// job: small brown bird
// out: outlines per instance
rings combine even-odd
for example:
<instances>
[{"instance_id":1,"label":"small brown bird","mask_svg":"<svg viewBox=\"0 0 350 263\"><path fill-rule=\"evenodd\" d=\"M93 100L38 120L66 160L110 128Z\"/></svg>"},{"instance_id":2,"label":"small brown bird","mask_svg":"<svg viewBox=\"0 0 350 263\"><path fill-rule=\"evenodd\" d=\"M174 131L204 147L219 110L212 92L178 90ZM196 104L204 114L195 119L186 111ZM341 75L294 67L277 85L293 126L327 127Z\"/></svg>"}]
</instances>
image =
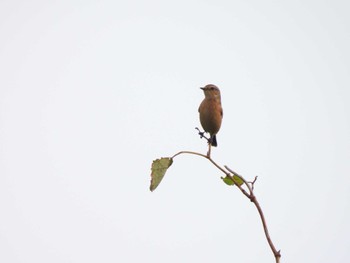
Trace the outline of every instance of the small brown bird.
<instances>
[{"instance_id":1,"label":"small brown bird","mask_svg":"<svg viewBox=\"0 0 350 263\"><path fill-rule=\"evenodd\" d=\"M200 117L200 121L204 131L209 133L210 135L209 143L213 146L217 146L216 135L220 129L223 116L223 112L221 104L221 100L220 91L218 87L212 84L209 84L204 87L200 87L204 91L205 97L198 109Z\"/></svg>"}]
</instances>

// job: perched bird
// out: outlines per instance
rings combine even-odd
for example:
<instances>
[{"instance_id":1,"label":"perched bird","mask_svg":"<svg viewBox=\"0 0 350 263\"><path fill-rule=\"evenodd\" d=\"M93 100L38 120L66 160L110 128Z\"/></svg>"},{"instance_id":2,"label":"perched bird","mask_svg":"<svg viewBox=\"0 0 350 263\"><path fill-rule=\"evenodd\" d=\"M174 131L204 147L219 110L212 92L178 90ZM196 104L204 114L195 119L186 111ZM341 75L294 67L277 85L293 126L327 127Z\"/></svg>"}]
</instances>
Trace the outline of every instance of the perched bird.
<instances>
[{"instance_id":1,"label":"perched bird","mask_svg":"<svg viewBox=\"0 0 350 263\"><path fill-rule=\"evenodd\" d=\"M213 146L217 146L216 135L220 129L223 116L223 112L221 104L221 100L220 91L218 87L212 84L209 84L204 87L200 87L204 92L205 98L201 103L198 110L199 111L200 121L204 131L209 133L210 135L209 143Z\"/></svg>"}]
</instances>

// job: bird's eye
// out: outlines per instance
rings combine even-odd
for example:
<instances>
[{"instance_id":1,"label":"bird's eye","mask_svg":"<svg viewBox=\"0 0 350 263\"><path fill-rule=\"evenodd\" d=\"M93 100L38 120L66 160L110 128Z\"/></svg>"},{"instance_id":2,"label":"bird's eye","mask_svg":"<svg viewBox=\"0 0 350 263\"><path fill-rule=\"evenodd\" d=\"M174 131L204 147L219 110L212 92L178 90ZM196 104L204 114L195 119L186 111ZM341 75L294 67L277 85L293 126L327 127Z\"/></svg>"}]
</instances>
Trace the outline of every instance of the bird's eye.
<instances>
[{"instance_id":1,"label":"bird's eye","mask_svg":"<svg viewBox=\"0 0 350 263\"><path fill-rule=\"evenodd\" d=\"M211 86L210 90L214 90L216 88L212 87Z\"/></svg>"}]
</instances>

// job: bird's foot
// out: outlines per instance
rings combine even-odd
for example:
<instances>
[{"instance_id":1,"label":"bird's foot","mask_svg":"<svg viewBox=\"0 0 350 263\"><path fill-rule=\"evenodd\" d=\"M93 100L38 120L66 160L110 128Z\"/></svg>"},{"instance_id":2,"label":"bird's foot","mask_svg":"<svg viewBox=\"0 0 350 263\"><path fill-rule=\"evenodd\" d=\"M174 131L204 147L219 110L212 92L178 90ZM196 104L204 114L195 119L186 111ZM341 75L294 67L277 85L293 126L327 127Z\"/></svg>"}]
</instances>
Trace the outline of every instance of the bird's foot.
<instances>
[{"instance_id":1,"label":"bird's foot","mask_svg":"<svg viewBox=\"0 0 350 263\"><path fill-rule=\"evenodd\" d=\"M209 137L208 139L205 135L205 131L202 132L198 127L194 128L198 131L198 135L199 134L201 139L204 138L207 140L208 140L209 143Z\"/></svg>"}]
</instances>

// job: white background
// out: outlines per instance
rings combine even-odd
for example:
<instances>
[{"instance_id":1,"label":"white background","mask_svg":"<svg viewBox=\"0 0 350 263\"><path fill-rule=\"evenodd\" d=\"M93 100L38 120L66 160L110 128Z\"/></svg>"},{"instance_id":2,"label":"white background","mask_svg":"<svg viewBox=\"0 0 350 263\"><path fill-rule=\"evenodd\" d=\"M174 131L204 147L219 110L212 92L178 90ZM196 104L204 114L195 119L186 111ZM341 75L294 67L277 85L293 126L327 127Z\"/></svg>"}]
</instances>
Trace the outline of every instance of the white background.
<instances>
[{"instance_id":1,"label":"white background","mask_svg":"<svg viewBox=\"0 0 350 263\"><path fill-rule=\"evenodd\" d=\"M282 255L282 262L345 262L349 260L350 212L350 37L349 1L147 1L0 1L0 262L274 262L255 207L237 189L222 184L220 172L205 159L189 155L178 156L155 193L149 191L150 169L153 159L172 155L181 150L190 150L206 153L206 143L198 137L194 128L200 125L197 109L204 96L199 88L212 82L221 88L224 117L222 128L218 135L218 147L213 149L212 156L220 165L226 164L249 180L259 175L254 190L265 213L272 239Z\"/></svg>"}]
</instances>

